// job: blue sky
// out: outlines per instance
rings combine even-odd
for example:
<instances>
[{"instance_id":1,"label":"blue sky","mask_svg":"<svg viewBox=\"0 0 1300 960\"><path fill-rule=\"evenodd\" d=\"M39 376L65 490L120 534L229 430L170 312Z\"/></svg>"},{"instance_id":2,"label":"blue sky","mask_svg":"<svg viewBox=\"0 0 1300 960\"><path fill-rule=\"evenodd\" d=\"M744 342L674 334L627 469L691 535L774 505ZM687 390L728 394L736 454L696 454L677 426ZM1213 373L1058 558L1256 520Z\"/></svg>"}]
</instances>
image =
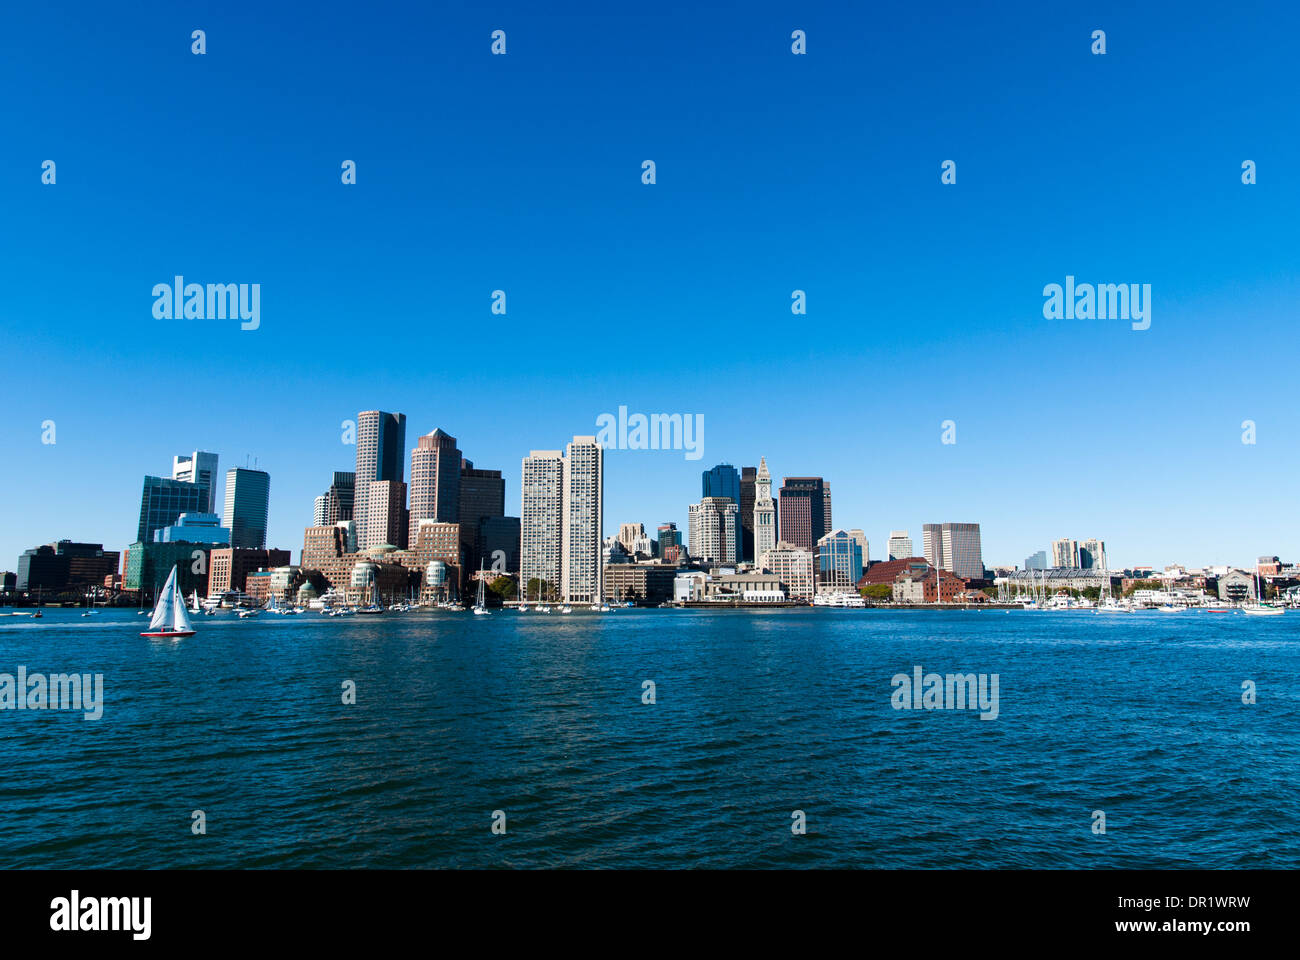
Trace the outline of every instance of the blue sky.
<instances>
[{"instance_id":1,"label":"blue sky","mask_svg":"<svg viewBox=\"0 0 1300 960\"><path fill-rule=\"evenodd\" d=\"M624 16L597 4L318 4L309 12L251 4L11 5L1 15L5 142L0 161L4 416L0 421L0 570L27 547L65 537L121 548L134 539L142 474L168 474L174 453L215 450L223 470L252 456L272 477L270 541L298 552L315 495L354 460L338 425L364 408L406 412L409 439L441 426L477 465L505 470L508 510L518 513L520 457L591 432L604 411L702 413L706 423L703 461L674 452L609 452L605 523L683 521L707 465L767 461L775 476L821 474L833 485L836 525L864 528L879 558L890 530L941 521L981 521L986 563L1017 563L1058 536L1105 538L1114 565L1253 561L1260 553L1294 558L1296 276L1295 7L1286 5L952 4L913 10L786 3L627 4ZM261 329L243 332L234 320L154 320L150 289L179 273L189 281L261 283ZM1087 282L1152 284L1153 325L1140 333L1121 320L1043 320L1043 286L1070 275ZM507 31L507 56L489 54L491 30ZM808 316L790 315L793 289L807 290ZM507 291L507 316L489 314L492 290ZM958 184L940 185L940 162L957 161ZM808 32L807 56L789 52L794 28ZM1107 55L1090 54L1092 30L1107 31ZM191 30L206 30L207 54L190 54ZM339 183L344 159L357 162L357 185ZM943 420L957 421L957 444L940 444ZM1258 184L1240 183L1246 159L1258 163ZM45 159L57 162L57 184L40 184ZM640 183L644 159L656 161L657 184ZM55 420L57 443L41 444L42 421ZM1257 444L1241 443L1244 419L1256 421Z\"/></svg>"}]
</instances>

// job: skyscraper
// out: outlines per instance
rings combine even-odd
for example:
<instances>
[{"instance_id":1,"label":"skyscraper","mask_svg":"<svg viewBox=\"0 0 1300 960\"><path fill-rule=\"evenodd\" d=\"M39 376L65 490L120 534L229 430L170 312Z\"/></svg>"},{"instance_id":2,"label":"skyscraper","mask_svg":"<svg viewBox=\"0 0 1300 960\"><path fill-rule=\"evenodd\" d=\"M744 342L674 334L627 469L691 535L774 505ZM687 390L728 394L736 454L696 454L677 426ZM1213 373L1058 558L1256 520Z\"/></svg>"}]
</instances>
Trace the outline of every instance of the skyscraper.
<instances>
[{"instance_id":1,"label":"skyscraper","mask_svg":"<svg viewBox=\"0 0 1300 960\"><path fill-rule=\"evenodd\" d=\"M1079 545L1079 566L1088 569L1108 570L1104 541L1094 538L1082 541Z\"/></svg>"},{"instance_id":2,"label":"skyscraper","mask_svg":"<svg viewBox=\"0 0 1300 960\"><path fill-rule=\"evenodd\" d=\"M332 482L326 493L317 498L318 502L323 499L323 509L319 514L317 525L331 525L353 519L356 481L355 472L334 471L332 475Z\"/></svg>"},{"instance_id":3,"label":"skyscraper","mask_svg":"<svg viewBox=\"0 0 1300 960\"><path fill-rule=\"evenodd\" d=\"M603 449L594 436L576 436L566 447L563 482L563 518L561 568L561 595L569 603L590 603L602 600L603 476Z\"/></svg>"},{"instance_id":4,"label":"skyscraper","mask_svg":"<svg viewBox=\"0 0 1300 960\"><path fill-rule=\"evenodd\" d=\"M734 564L736 560L738 517L739 507L728 497L703 497L701 502L689 505L688 548L692 559L721 564Z\"/></svg>"},{"instance_id":5,"label":"skyscraper","mask_svg":"<svg viewBox=\"0 0 1300 960\"><path fill-rule=\"evenodd\" d=\"M680 534L674 522L665 522L657 527L658 549L658 554L661 561L667 563L675 564L679 561L681 542Z\"/></svg>"},{"instance_id":6,"label":"skyscraper","mask_svg":"<svg viewBox=\"0 0 1300 960\"><path fill-rule=\"evenodd\" d=\"M408 542L418 542L418 528L421 521L462 522L460 506L462 455L455 438L440 429L419 438L411 456L409 523ZM462 538L473 535L462 528Z\"/></svg>"},{"instance_id":7,"label":"skyscraper","mask_svg":"<svg viewBox=\"0 0 1300 960\"><path fill-rule=\"evenodd\" d=\"M205 506L209 501L210 486L183 480L145 476L143 482L141 504L136 542L148 543L153 541L155 531L175 524L182 513L198 513L207 512Z\"/></svg>"},{"instance_id":8,"label":"skyscraper","mask_svg":"<svg viewBox=\"0 0 1300 960\"><path fill-rule=\"evenodd\" d=\"M375 536L367 529L369 485L375 481L403 481L404 471L406 415L373 410L360 412L357 419L355 489L353 515L356 522L358 550L364 550L387 541L386 530Z\"/></svg>"},{"instance_id":9,"label":"skyscraper","mask_svg":"<svg viewBox=\"0 0 1300 960\"><path fill-rule=\"evenodd\" d=\"M776 508L771 496L771 477L765 462L765 458L761 458L755 479L753 518L754 542L754 560L759 563L764 554L775 548L777 540L776 519Z\"/></svg>"},{"instance_id":10,"label":"skyscraper","mask_svg":"<svg viewBox=\"0 0 1300 960\"><path fill-rule=\"evenodd\" d=\"M405 482L382 480L369 483L365 525L372 539L371 547L390 545L399 549L406 549L409 544L409 530L406 504L407 486ZM418 544L418 525L415 529Z\"/></svg>"},{"instance_id":11,"label":"skyscraper","mask_svg":"<svg viewBox=\"0 0 1300 960\"><path fill-rule=\"evenodd\" d=\"M215 486L218 475L218 455L213 453L197 451L190 454L173 457L173 479L203 486L208 490L206 505L198 512L213 513L215 504Z\"/></svg>"},{"instance_id":12,"label":"skyscraper","mask_svg":"<svg viewBox=\"0 0 1300 960\"><path fill-rule=\"evenodd\" d=\"M1077 541L1067 538L1055 540L1051 545L1052 553L1052 566L1059 568L1076 568L1080 566L1079 545Z\"/></svg>"},{"instance_id":13,"label":"skyscraper","mask_svg":"<svg viewBox=\"0 0 1300 960\"><path fill-rule=\"evenodd\" d=\"M1048 567L1046 551L1040 550L1026 558L1024 562L1024 570L1044 570Z\"/></svg>"},{"instance_id":14,"label":"skyscraper","mask_svg":"<svg viewBox=\"0 0 1300 960\"><path fill-rule=\"evenodd\" d=\"M505 528L499 523L505 516L504 506L505 486L501 471L475 468L472 462L463 459L460 472L459 519L462 541L467 553L467 563L471 571L478 570L481 558L485 558L490 567L492 550L483 539L483 530L492 530L496 536ZM518 538L510 553L513 557L518 555Z\"/></svg>"},{"instance_id":15,"label":"skyscraper","mask_svg":"<svg viewBox=\"0 0 1300 960\"><path fill-rule=\"evenodd\" d=\"M947 570L965 579L983 579L983 569L980 530L979 523L923 524L923 546L925 558L936 569Z\"/></svg>"},{"instance_id":16,"label":"skyscraper","mask_svg":"<svg viewBox=\"0 0 1300 960\"><path fill-rule=\"evenodd\" d=\"M830 512L826 497L826 486L821 477L786 477L780 490L779 503L780 539L795 547L811 551L826 533Z\"/></svg>"},{"instance_id":17,"label":"skyscraper","mask_svg":"<svg viewBox=\"0 0 1300 960\"><path fill-rule=\"evenodd\" d=\"M727 498L739 508L741 501L741 478L739 472L732 465L724 463L715 466L702 474L702 498ZM733 558L730 562L735 562L741 557L742 543L742 526L737 522L735 536L735 544L731 551ZM694 547L690 551L694 556Z\"/></svg>"},{"instance_id":18,"label":"skyscraper","mask_svg":"<svg viewBox=\"0 0 1300 960\"><path fill-rule=\"evenodd\" d=\"M901 560L913 556L913 545L907 530L891 531L888 543L888 551L887 555L889 560Z\"/></svg>"},{"instance_id":19,"label":"skyscraper","mask_svg":"<svg viewBox=\"0 0 1300 960\"><path fill-rule=\"evenodd\" d=\"M328 511L328 497L325 493L315 497L313 509L313 527L320 527L328 525L327 519Z\"/></svg>"},{"instance_id":20,"label":"skyscraper","mask_svg":"<svg viewBox=\"0 0 1300 960\"><path fill-rule=\"evenodd\" d=\"M742 465L740 479L740 489L739 518L741 526L741 552L738 559L744 561L752 561L756 559L754 549L754 510L756 495L756 467Z\"/></svg>"},{"instance_id":21,"label":"skyscraper","mask_svg":"<svg viewBox=\"0 0 1300 960\"><path fill-rule=\"evenodd\" d=\"M230 547L240 549L265 549L269 508L269 473L255 469L234 467L226 472L225 501L222 526L230 530Z\"/></svg>"},{"instance_id":22,"label":"skyscraper","mask_svg":"<svg viewBox=\"0 0 1300 960\"><path fill-rule=\"evenodd\" d=\"M564 460L560 450L533 450L522 462L520 533L520 554L521 588L526 590L532 581L537 580L544 585L540 592L541 597L553 596L560 586L563 520Z\"/></svg>"}]
</instances>

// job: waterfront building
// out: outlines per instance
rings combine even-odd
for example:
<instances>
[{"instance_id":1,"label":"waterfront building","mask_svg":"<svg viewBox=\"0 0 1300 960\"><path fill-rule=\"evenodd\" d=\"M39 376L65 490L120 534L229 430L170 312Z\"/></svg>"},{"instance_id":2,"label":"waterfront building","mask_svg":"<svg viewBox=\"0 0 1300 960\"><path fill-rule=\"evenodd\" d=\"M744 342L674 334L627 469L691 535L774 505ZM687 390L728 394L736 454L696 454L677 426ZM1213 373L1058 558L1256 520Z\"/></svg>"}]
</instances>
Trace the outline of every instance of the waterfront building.
<instances>
[{"instance_id":1,"label":"waterfront building","mask_svg":"<svg viewBox=\"0 0 1300 960\"><path fill-rule=\"evenodd\" d=\"M1220 600L1239 603L1256 599L1254 578L1252 574L1239 570L1233 570L1218 578L1217 587L1217 594Z\"/></svg>"},{"instance_id":2,"label":"waterfront building","mask_svg":"<svg viewBox=\"0 0 1300 960\"><path fill-rule=\"evenodd\" d=\"M595 436L575 436L566 448L563 476L561 579L561 596L569 603L589 604L602 599L603 450Z\"/></svg>"},{"instance_id":3,"label":"waterfront building","mask_svg":"<svg viewBox=\"0 0 1300 960\"><path fill-rule=\"evenodd\" d=\"M156 531L176 523L182 513L200 513L208 511L209 487L183 480L145 476L143 482L140 513L136 541L145 543L152 542Z\"/></svg>"},{"instance_id":4,"label":"waterfront building","mask_svg":"<svg viewBox=\"0 0 1300 960\"><path fill-rule=\"evenodd\" d=\"M949 571L964 579L973 580L983 579L983 570L980 528L979 523L936 523L923 525L923 549L926 560L935 568Z\"/></svg>"},{"instance_id":5,"label":"waterfront building","mask_svg":"<svg viewBox=\"0 0 1300 960\"><path fill-rule=\"evenodd\" d=\"M901 531L890 531L887 554L887 560L898 560L913 557L913 544L907 530Z\"/></svg>"},{"instance_id":6,"label":"waterfront building","mask_svg":"<svg viewBox=\"0 0 1300 960\"><path fill-rule=\"evenodd\" d=\"M212 513L215 509L216 499L215 485L218 477L218 454L194 450L191 454L175 456L173 460L173 472L172 479L204 487L207 491L206 502L198 512Z\"/></svg>"},{"instance_id":7,"label":"waterfront building","mask_svg":"<svg viewBox=\"0 0 1300 960\"><path fill-rule=\"evenodd\" d=\"M782 540L794 546L812 551L819 539L829 532L828 524L830 515L826 485L821 477L786 477L780 490L778 503L779 515L779 535Z\"/></svg>"},{"instance_id":8,"label":"waterfront building","mask_svg":"<svg viewBox=\"0 0 1300 960\"><path fill-rule=\"evenodd\" d=\"M359 550L365 550L372 546L393 541L393 532L384 529L372 531L368 528L370 483L380 481L403 482L404 474L406 415L373 410L358 413L356 433L356 466L354 481L353 517L357 523L357 544ZM381 511L380 516L387 516L387 511Z\"/></svg>"},{"instance_id":9,"label":"waterfront building","mask_svg":"<svg viewBox=\"0 0 1300 960\"><path fill-rule=\"evenodd\" d=\"M230 531L229 546L247 549L265 549L269 508L269 474L263 470L235 467L229 469L226 474L225 505L222 526Z\"/></svg>"},{"instance_id":10,"label":"waterfront building","mask_svg":"<svg viewBox=\"0 0 1300 960\"><path fill-rule=\"evenodd\" d=\"M708 563L733 564L737 562L736 552L739 543L736 531L738 527L738 505L728 497L710 497L702 498L700 503L688 505L688 543L691 556L699 561Z\"/></svg>"},{"instance_id":11,"label":"waterfront building","mask_svg":"<svg viewBox=\"0 0 1300 960\"><path fill-rule=\"evenodd\" d=\"M123 577L124 589L130 591L144 590L149 596L156 596L168 577L172 567L176 567L180 592L187 597L195 590L201 596L208 596L208 586L211 552L216 549L229 549L207 544L174 541L170 542L138 542L130 545Z\"/></svg>"},{"instance_id":12,"label":"waterfront building","mask_svg":"<svg viewBox=\"0 0 1300 960\"><path fill-rule=\"evenodd\" d=\"M860 530L852 533L838 528L824 536L817 542L818 570L818 584L823 587L853 589L862 577L865 560L865 538Z\"/></svg>"},{"instance_id":13,"label":"waterfront building","mask_svg":"<svg viewBox=\"0 0 1300 960\"><path fill-rule=\"evenodd\" d=\"M1049 568L1045 570L1032 569L1015 572L1004 580L1013 595L1034 593L1035 587L1040 591L1045 587L1049 594L1061 589L1080 590L1105 587L1121 589L1123 577L1098 568L1074 568Z\"/></svg>"},{"instance_id":14,"label":"waterfront building","mask_svg":"<svg viewBox=\"0 0 1300 960\"><path fill-rule=\"evenodd\" d=\"M927 574L933 575L931 565L923 557L905 557L876 563L869 566L858 581L859 586L895 583L901 573Z\"/></svg>"},{"instance_id":15,"label":"waterfront building","mask_svg":"<svg viewBox=\"0 0 1300 960\"><path fill-rule=\"evenodd\" d=\"M646 563L619 563L606 566L604 576L604 599L610 602L635 602L639 604L655 605L672 599L676 568L666 565Z\"/></svg>"},{"instance_id":16,"label":"waterfront building","mask_svg":"<svg viewBox=\"0 0 1300 960\"><path fill-rule=\"evenodd\" d=\"M949 571L932 569L927 573L923 572L907 571L899 574L893 587L893 601L899 603L949 603L958 602L960 595L965 593L968 584L965 578L960 577Z\"/></svg>"},{"instance_id":17,"label":"waterfront building","mask_svg":"<svg viewBox=\"0 0 1300 960\"><path fill-rule=\"evenodd\" d=\"M784 586L778 574L762 572L752 573L724 574L708 578L706 582L705 598L717 602L766 603L783 603L789 599Z\"/></svg>"},{"instance_id":18,"label":"waterfront building","mask_svg":"<svg viewBox=\"0 0 1300 960\"><path fill-rule=\"evenodd\" d=\"M765 458L761 458L755 477L753 515L752 525L754 532L754 559L760 562L763 555L775 548L777 540L776 507L771 495L771 476L766 464Z\"/></svg>"},{"instance_id":19,"label":"waterfront building","mask_svg":"<svg viewBox=\"0 0 1300 960\"><path fill-rule=\"evenodd\" d=\"M154 542L172 542L179 541L226 545L230 545L231 533L230 529L222 526L220 517L214 513L182 513L176 523L155 531Z\"/></svg>"},{"instance_id":20,"label":"waterfront building","mask_svg":"<svg viewBox=\"0 0 1300 960\"><path fill-rule=\"evenodd\" d=\"M522 462L520 533L520 557L521 591L537 580L542 586L538 588L543 596L552 597L560 587L564 496L564 458L560 450L533 450Z\"/></svg>"},{"instance_id":21,"label":"waterfront building","mask_svg":"<svg viewBox=\"0 0 1300 960\"><path fill-rule=\"evenodd\" d=\"M208 597L217 597L228 591L245 591L248 575L262 569L286 566L290 563L290 551L277 549L247 549L228 547L213 547L208 554Z\"/></svg>"},{"instance_id":22,"label":"waterfront building","mask_svg":"<svg viewBox=\"0 0 1300 960\"><path fill-rule=\"evenodd\" d=\"M61 540L56 542L32 548L20 555L14 582L14 589L19 592L33 592L56 593L64 591L79 591L102 584L107 576L118 573L120 557L119 551L105 551L102 544L83 543Z\"/></svg>"},{"instance_id":23,"label":"waterfront building","mask_svg":"<svg viewBox=\"0 0 1300 960\"><path fill-rule=\"evenodd\" d=\"M812 551L782 540L772 549L766 552L759 562L764 571L776 575L789 597L795 600L811 600L814 593L814 556Z\"/></svg>"}]
</instances>

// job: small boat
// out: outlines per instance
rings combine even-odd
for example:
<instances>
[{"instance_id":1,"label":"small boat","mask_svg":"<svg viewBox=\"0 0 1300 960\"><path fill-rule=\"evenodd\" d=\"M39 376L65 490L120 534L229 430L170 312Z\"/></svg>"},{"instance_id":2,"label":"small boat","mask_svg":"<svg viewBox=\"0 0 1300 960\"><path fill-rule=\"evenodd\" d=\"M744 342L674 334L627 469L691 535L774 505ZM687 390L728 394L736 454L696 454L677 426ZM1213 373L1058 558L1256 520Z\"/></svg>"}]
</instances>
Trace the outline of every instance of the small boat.
<instances>
[{"instance_id":1,"label":"small boat","mask_svg":"<svg viewBox=\"0 0 1300 960\"><path fill-rule=\"evenodd\" d=\"M491 615L486 607L485 598L485 581L483 578L483 561L481 561L480 574L477 593L476 602L473 608L473 615Z\"/></svg>"},{"instance_id":2,"label":"small boat","mask_svg":"<svg viewBox=\"0 0 1300 960\"><path fill-rule=\"evenodd\" d=\"M240 609L237 616L242 619L253 618L257 617L259 612L257 609Z\"/></svg>"},{"instance_id":3,"label":"small boat","mask_svg":"<svg viewBox=\"0 0 1300 960\"><path fill-rule=\"evenodd\" d=\"M1245 615L1260 616L1275 616L1285 614L1285 608L1274 606L1267 604L1248 604L1242 606L1241 610Z\"/></svg>"},{"instance_id":4,"label":"small boat","mask_svg":"<svg viewBox=\"0 0 1300 960\"><path fill-rule=\"evenodd\" d=\"M174 565L154 609L147 631L139 634L144 637L168 639L192 636L196 633L190 623L184 600L177 583L177 569Z\"/></svg>"},{"instance_id":5,"label":"small boat","mask_svg":"<svg viewBox=\"0 0 1300 960\"><path fill-rule=\"evenodd\" d=\"M566 603L559 608L559 612L563 614L567 614L572 612L572 609L570 605Z\"/></svg>"}]
</instances>

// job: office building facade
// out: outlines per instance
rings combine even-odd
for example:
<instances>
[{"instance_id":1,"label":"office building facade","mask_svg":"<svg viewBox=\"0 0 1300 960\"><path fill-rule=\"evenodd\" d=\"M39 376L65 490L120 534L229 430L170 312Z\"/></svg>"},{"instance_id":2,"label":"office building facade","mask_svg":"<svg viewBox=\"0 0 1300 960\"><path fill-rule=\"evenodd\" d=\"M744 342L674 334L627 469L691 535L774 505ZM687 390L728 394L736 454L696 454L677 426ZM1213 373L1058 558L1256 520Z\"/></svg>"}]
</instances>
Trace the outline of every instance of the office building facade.
<instances>
[{"instance_id":1,"label":"office building facade","mask_svg":"<svg viewBox=\"0 0 1300 960\"><path fill-rule=\"evenodd\" d=\"M264 549L266 545L267 526L269 513L269 474L262 470L235 467L228 470L226 476L225 502L222 526L230 531L229 545L234 548L249 549Z\"/></svg>"},{"instance_id":2,"label":"office building facade","mask_svg":"<svg viewBox=\"0 0 1300 960\"><path fill-rule=\"evenodd\" d=\"M402 482L404 478L406 415L373 410L358 413L356 436L356 466L354 484L353 516L357 523L357 542L359 550L366 550L373 546L393 541L389 531L371 531L368 527L370 483L378 481Z\"/></svg>"},{"instance_id":3,"label":"office building facade","mask_svg":"<svg viewBox=\"0 0 1300 960\"><path fill-rule=\"evenodd\" d=\"M564 458L560 450L535 450L522 460L520 534L520 560L521 592L535 580L542 585L539 592L542 597L556 596L560 586L564 495Z\"/></svg>"},{"instance_id":4,"label":"office building facade","mask_svg":"<svg viewBox=\"0 0 1300 960\"><path fill-rule=\"evenodd\" d=\"M206 503L200 512L207 513L214 513L216 502L216 483L218 479L218 454L194 450L191 454L175 456L173 460L173 472L172 479L205 487L208 492Z\"/></svg>"},{"instance_id":5,"label":"office building facade","mask_svg":"<svg viewBox=\"0 0 1300 960\"><path fill-rule=\"evenodd\" d=\"M940 523L923 525L923 549L925 558L933 567L951 572L962 578L978 580L983 579L983 570L980 528L979 523Z\"/></svg>"},{"instance_id":6,"label":"office building facade","mask_svg":"<svg viewBox=\"0 0 1300 960\"><path fill-rule=\"evenodd\" d=\"M561 595L569 603L594 603L602 599L603 450L595 436L576 436L567 446L564 465L561 573Z\"/></svg>"}]
</instances>

